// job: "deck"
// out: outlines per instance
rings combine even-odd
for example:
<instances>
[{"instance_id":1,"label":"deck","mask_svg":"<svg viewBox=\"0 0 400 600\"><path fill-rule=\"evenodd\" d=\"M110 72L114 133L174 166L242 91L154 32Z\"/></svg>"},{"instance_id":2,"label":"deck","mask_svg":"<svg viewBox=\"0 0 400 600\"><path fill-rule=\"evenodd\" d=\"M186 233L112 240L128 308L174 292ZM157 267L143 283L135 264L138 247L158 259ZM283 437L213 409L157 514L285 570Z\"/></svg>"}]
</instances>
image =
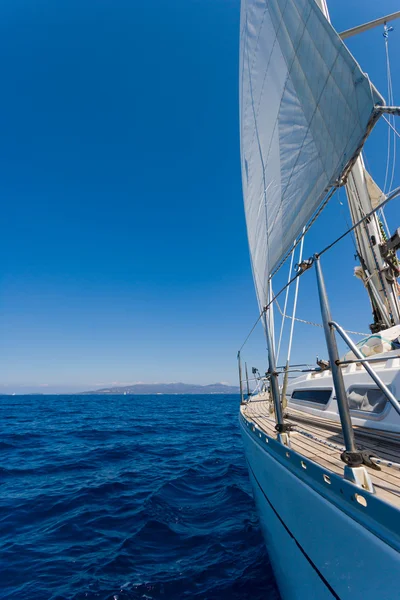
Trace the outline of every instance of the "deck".
<instances>
[{"instance_id":1,"label":"deck","mask_svg":"<svg viewBox=\"0 0 400 600\"><path fill-rule=\"evenodd\" d=\"M292 424L293 430L290 434L291 446L293 450L334 473L343 476L344 464L340 458L340 454L344 449L344 442L339 423L302 412L289 407L285 411L285 422ZM362 427L354 427L356 443L358 447L369 451L374 457L395 463L400 463L400 434L376 431L372 431ZM396 465L391 466L380 464L381 471L367 467L370 476L376 491L376 495L385 501L400 508L400 470ZM269 436L276 439L275 422L274 416L269 414L269 401L254 399L243 405L241 410L244 417L255 424Z\"/></svg>"}]
</instances>

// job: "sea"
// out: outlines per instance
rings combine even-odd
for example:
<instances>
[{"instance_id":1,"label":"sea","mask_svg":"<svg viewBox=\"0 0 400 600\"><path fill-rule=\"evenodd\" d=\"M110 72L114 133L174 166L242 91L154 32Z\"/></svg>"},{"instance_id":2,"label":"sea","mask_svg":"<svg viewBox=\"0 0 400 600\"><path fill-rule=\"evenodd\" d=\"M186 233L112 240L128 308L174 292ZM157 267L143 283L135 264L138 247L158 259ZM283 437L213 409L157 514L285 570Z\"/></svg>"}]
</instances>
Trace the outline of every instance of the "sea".
<instances>
[{"instance_id":1,"label":"sea","mask_svg":"<svg viewBox=\"0 0 400 600\"><path fill-rule=\"evenodd\" d=\"M215 600L224 599L279 600L279 595L261 534L251 491L238 424L239 397L223 395L157 395L153 396L89 395L0 396L0 598L16 600L55 600L202 599Z\"/></svg>"}]
</instances>

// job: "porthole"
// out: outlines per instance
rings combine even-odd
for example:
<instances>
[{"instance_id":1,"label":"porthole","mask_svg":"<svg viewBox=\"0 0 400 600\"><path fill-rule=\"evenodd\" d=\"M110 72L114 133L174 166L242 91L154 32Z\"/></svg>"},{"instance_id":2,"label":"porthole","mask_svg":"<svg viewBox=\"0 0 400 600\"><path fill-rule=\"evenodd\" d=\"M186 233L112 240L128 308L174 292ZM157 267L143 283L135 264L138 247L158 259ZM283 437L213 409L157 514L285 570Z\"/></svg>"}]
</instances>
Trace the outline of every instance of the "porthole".
<instances>
[{"instance_id":1,"label":"porthole","mask_svg":"<svg viewBox=\"0 0 400 600\"><path fill-rule=\"evenodd\" d=\"M365 497L361 495L356 493L355 496L356 501L360 504L365 507L367 506L367 501Z\"/></svg>"}]
</instances>

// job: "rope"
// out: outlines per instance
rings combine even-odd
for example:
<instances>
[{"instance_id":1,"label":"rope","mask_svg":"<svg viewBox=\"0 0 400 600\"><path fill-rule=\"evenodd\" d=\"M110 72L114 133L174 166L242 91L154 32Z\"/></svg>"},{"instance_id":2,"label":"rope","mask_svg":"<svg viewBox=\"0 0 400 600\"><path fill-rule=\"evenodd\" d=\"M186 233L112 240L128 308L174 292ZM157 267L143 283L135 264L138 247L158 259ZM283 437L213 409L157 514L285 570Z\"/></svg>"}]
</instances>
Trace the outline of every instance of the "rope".
<instances>
[{"instance_id":1,"label":"rope","mask_svg":"<svg viewBox=\"0 0 400 600\"><path fill-rule=\"evenodd\" d=\"M396 470L400 470L400 464L383 459L379 459L375 457L371 457L371 461L375 463L374 464L378 465L382 465L381 464L391 468L395 468Z\"/></svg>"},{"instance_id":2,"label":"rope","mask_svg":"<svg viewBox=\"0 0 400 600\"><path fill-rule=\"evenodd\" d=\"M299 429L298 426L294 426L293 430L311 439L329 447L337 450L341 453L345 451L345 448L323 439L319 438L313 434L303 430ZM383 465L400 471L400 464L388 460L375 457L371 456L370 461L377 465Z\"/></svg>"},{"instance_id":3,"label":"rope","mask_svg":"<svg viewBox=\"0 0 400 600\"><path fill-rule=\"evenodd\" d=\"M291 319L298 322L321 328L323 328L322 324L302 319L292 316L283 313L281 308L277 300L276 299L276 304L280 313L283 318ZM368 337L370 334L345 329L346 333L363 336L364 337Z\"/></svg>"},{"instance_id":4,"label":"rope","mask_svg":"<svg viewBox=\"0 0 400 600\"><path fill-rule=\"evenodd\" d=\"M305 436L331 448L335 449L342 453L346 449L343 447L341 447L331 442L326 441L328 440L321 439L314 435L306 431L299 429L297 425L295 425L293 429L295 431Z\"/></svg>"}]
</instances>

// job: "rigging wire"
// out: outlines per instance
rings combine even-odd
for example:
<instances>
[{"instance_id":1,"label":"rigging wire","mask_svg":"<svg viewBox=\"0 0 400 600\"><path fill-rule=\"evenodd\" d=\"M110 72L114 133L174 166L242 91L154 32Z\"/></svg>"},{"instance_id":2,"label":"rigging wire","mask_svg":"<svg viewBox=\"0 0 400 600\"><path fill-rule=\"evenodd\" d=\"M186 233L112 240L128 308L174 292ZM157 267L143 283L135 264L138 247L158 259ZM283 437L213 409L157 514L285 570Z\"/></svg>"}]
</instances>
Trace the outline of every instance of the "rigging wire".
<instances>
[{"instance_id":1,"label":"rigging wire","mask_svg":"<svg viewBox=\"0 0 400 600\"><path fill-rule=\"evenodd\" d=\"M292 277L284 287L276 294L272 298L268 303L262 310L259 315L256 321L245 339L238 352L239 354L255 329L258 324L260 320L267 311L268 309L276 300L299 276L305 272L306 270L300 269L293 278Z\"/></svg>"},{"instance_id":2,"label":"rigging wire","mask_svg":"<svg viewBox=\"0 0 400 600\"><path fill-rule=\"evenodd\" d=\"M273 271L270 276L271 278L275 276L284 264L288 258L298 245L317 219L328 203L334 194L339 188L337 187L332 187L329 191L328 195L324 199L308 223L303 230L302 234L298 237L293 246L292 249L287 252Z\"/></svg>"},{"instance_id":3,"label":"rigging wire","mask_svg":"<svg viewBox=\"0 0 400 600\"><path fill-rule=\"evenodd\" d=\"M389 230L383 209L385 205L400 194L400 186L390 193L394 180L396 156L396 136L400 138L400 134L394 126L394 114L389 113L389 118L382 114L383 118L388 125L388 139L387 160L383 193L388 190L389 194L382 203L363 217L334 241L316 255L321 256L367 220L374 214L379 211L387 231ZM319 327L323 325L297 318L293 316L286 315L286 309L290 285L305 271L300 269L293 278L289 279L286 285L272 298L262 310L239 350L239 354L268 309L275 301L282 316L282 321L277 353L279 357L285 317L292 319L291 334L289 342L289 348L292 340L294 320ZM332 187L308 223L303 229L302 233L294 242L292 247L284 256L270 275L270 280L281 268L291 255L291 261L289 271L289 278L293 263L295 249L300 242L301 244L300 256L301 255L305 235L309 230L322 212L331 198L339 187ZM392 81L388 42L389 32L393 31L393 27L389 26L385 23L384 28L386 63L388 101L390 106L394 105ZM287 289L283 313L280 307L277 298ZM298 281L295 293L295 307L297 302ZM360 332L347 331L357 335L368 335ZM390 183L387 188L389 175L390 163L391 167ZM391 142L393 136L393 148L391 152ZM340 198L338 203L343 207ZM353 235L353 243L355 246L355 240Z\"/></svg>"},{"instance_id":4,"label":"rigging wire","mask_svg":"<svg viewBox=\"0 0 400 600\"><path fill-rule=\"evenodd\" d=\"M296 280L293 308L293 317L291 323L290 333L288 347L287 360L287 364L289 364L291 353L293 337L295 318L297 307L298 294L299 286L299 279ZM299 264L301 264L302 260L303 253L304 239L304 227L303 234L300 246L299 255Z\"/></svg>"},{"instance_id":5,"label":"rigging wire","mask_svg":"<svg viewBox=\"0 0 400 600\"><path fill-rule=\"evenodd\" d=\"M396 134L398 134L394 126L394 115L389 114L389 120L383 115L384 119L387 123L389 125L387 135L387 158L383 191L384 195L385 194L392 189L395 174L396 156ZM393 27L389 26L385 23L383 35L385 45L386 67L388 101L390 105L394 105L393 89L391 71L389 49L389 32L393 31ZM386 218L382 208L379 213L388 234L390 232ZM389 176L390 162L391 166L390 182L387 186Z\"/></svg>"},{"instance_id":6,"label":"rigging wire","mask_svg":"<svg viewBox=\"0 0 400 600\"><path fill-rule=\"evenodd\" d=\"M282 406L286 408L287 402L286 393L288 381L289 373L290 359L292 347L293 336L295 320L296 319L292 318L290 326L290 330L286 362L284 373L282 388ZM298 278L296 281L293 308L293 318L296 314L298 296L299 284L300 280ZM303 228L303 234L300 246L299 253L299 261L297 267L301 270L303 252L304 240L304 232L305 228Z\"/></svg>"},{"instance_id":7,"label":"rigging wire","mask_svg":"<svg viewBox=\"0 0 400 600\"><path fill-rule=\"evenodd\" d=\"M388 47L388 35L387 26L385 23L384 27L384 31L383 35L385 42L386 67L387 83L387 88L388 98L389 104L392 104L391 99L391 88L390 65ZM388 127L387 136L387 157L383 192L386 193L387 189L387 185L389 174L390 163L391 149L391 132ZM389 120L392 120L391 114Z\"/></svg>"},{"instance_id":8,"label":"rigging wire","mask_svg":"<svg viewBox=\"0 0 400 600\"><path fill-rule=\"evenodd\" d=\"M386 230L386 232L385 232L388 238L390 237L390 231L386 218L385 214L383 209L381 209L380 213L380 217L381 217Z\"/></svg>"},{"instance_id":9,"label":"rigging wire","mask_svg":"<svg viewBox=\"0 0 400 600\"><path fill-rule=\"evenodd\" d=\"M280 333L277 351L276 356L276 362L278 362L280 351L285 320L286 319L282 318ZM291 255L291 259L288 276L288 282L290 279L293 268L294 256L294 250ZM286 291L284 306L284 310L283 308L284 313L286 313L286 311L288 299L290 288L288 287ZM295 240L294 243L295 245Z\"/></svg>"},{"instance_id":10,"label":"rigging wire","mask_svg":"<svg viewBox=\"0 0 400 600\"><path fill-rule=\"evenodd\" d=\"M380 210L393 199L400 195L400 186L391 192L383 202L378 206L368 213L357 222L351 227L322 250L316 254L319 256L321 256L329 250L350 233L360 226L364 221L368 219L379 210Z\"/></svg>"},{"instance_id":11,"label":"rigging wire","mask_svg":"<svg viewBox=\"0 0 400 600\"><path fill-rule=\"evenodd\" d=\"M290 319L301 323L320 328L324 328L322 324L307 320L296 317L292 315L290 315L284 314L277 300L275 301L276 305L279 311L283 318ZM369 337L370 333L361 332L345 329L345 332L350 334L359 335L365 337Z\"/></svg>"},{"instance_id":12,"label":"rigging wire","mask_svg":"<svg viewBox=\"0 0 400 600\"><path fill-rule=\"evenodd\" d=\"M366 220L391 201L400 195L400 186L391 192L382 203L367 214L322 250L315 255L319 257L336 245L340 241L362 224ZM293 278L284 286L281 289L262 310L248 335L240 348L239 353L240 353L246 343L256 327L258 323L269 307L274 302L276 302L277 298L299 277L309 268L299 270ZM351 333L365 335L359 332L348 331ZM310 324L315 324L310 322L306 322ZM303 235L300 237L304 237L304 233Z\"/></svg>"},{"instance_id":13,"label":"rigging wire","mask_svg":"<svg viewBox=\"0 0 400 600\"><path fill-rule=\"evenodd\" d=\"M384 32L386 59L386 63L388 91L388 99L390 105L394 105L393 89L392 82L391 70L389 52L389 32L393 31L393 27L385 25L384 26ZM388 189L389 191L392 187L394 178L395 171L396 155L396 139L393 133L393 137L390 130L388 132L389 136L393 138L393 148L392 152L393 156L392 161L391 177ZM394 115L389 115L389 119L394 125ZM386 189L383 191L386 193Z\"/></svg>"},{"instance_id":14,"label":"rigging wire","mask_svg":"<svg viewBox=\"0 0 400 600\"><path fill-rule=\"evenodd\" d=\"M384 114L382 117L388 125L392 130L394 136L400 137L400 134L395 127ZM383 220L389 237L390 230L387 223L385 215L383 209L381 211L381 215Z\"/></svg>"},{"instance_id":15,"label":"rigging wire","mask_svg":"<svg viewBox=\"0 0 400 600\"><path fill-rule=\"evenodd\" d=\"M239 355L240 353L250 337L261 319L265 312L265 308L264 308L259 315L257 319L246 338L245 339L238 352Z\"/></svg>"},{"instance_id":16,"label":"rigging wire","mask_svg":"<svg viewBox=\"0 0 400 600\"><path fill-rule=\"evenodd\" d=\"M382 115L382 117L393 131L396 136L400 137L400 134L396 129L392 123L390 123L390 122L385 115Z\"/></svg>"},{"instance_id":17,"label":"rigging wire","mask_svg":"<svg viewBox=\"0 0 400 600\"><path fill-rule=\"evenodd\" d=\"M281 289L269 302L264 308L265 313L268 309L275 301L286 289L288 287L301 275L306 271L302 269L300 269L296 274L295 276L291 278L289 282L284 286Z\"/></svg>"},{"instance_id":18,"label":"rigging wire","mask_svg":"<svg viewBox=\"0 0 400 600\"><path fill-rule=\"evenodd\" d=\"M347 228L349 228L350 227L346 212L345 212L343 203L340 196L340 188L338 191L338 200L341 212ZM354 248L356 255L358 255L358 250L356 242L356 239L355 232L351 237Z\"/></svg>"}]
</instances>

